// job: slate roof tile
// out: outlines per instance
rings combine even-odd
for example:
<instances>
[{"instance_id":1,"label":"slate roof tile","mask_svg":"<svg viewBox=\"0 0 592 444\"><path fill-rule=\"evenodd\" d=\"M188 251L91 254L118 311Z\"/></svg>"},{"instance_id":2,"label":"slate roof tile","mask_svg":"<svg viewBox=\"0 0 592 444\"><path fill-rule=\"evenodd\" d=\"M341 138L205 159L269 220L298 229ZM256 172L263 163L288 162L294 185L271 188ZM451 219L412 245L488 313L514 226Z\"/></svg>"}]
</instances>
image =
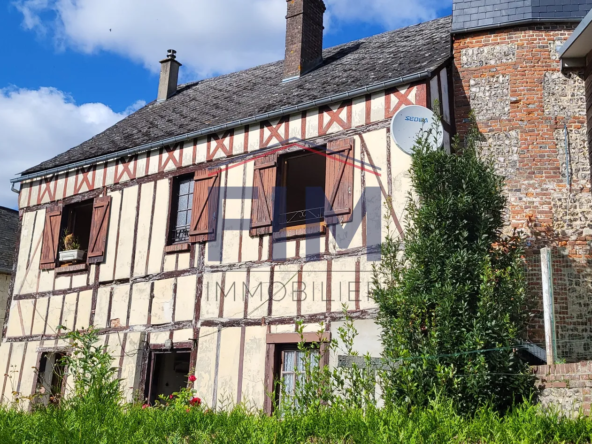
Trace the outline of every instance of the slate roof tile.
<instances>
[{"instance_id":1,"label":"slate roof tile","mask_svg":"<svg viewBox=\"0 0 592 444\"><path fill-rule=\"evenodd\" d=\"M55 157L25 171L31 173L84 160L176 136L213 127L287 107L301 104L436 67L451 56L451 17L446 17L355 41L324 50L324 60L321 66L297 80L283 83L283 61L276 62L221 76L178 86L177 94L162 103L152 102L91 139Z\"/></svg>"}]
</instances>

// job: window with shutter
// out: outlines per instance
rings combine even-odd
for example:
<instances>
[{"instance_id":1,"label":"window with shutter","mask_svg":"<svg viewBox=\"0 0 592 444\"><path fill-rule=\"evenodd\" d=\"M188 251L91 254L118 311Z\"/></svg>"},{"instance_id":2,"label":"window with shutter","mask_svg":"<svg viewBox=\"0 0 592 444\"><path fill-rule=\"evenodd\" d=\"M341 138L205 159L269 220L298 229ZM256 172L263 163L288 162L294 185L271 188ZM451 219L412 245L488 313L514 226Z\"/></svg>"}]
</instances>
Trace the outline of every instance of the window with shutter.
<instances>
[{"instance_id":1,"label":"window with shutter","mask_svg":"<svg viewBox=\"0 0 592 444\"><path fill-rule=\"evenodd\" d=\"M89 263L97 263L103 261L105 253L111 201L111 196L96 197L93 203L92 221L91 226L87 257Z\"/></svg>"},{"instance_id":2,"label":"window with shutter","mask_svg":"<svg viewBox=\"0 0 592 444\"><path fill-rule=\"evenodd\" d=\"M325 197L325 191L326 159L324 151L301 150L280 156L278 163L279 188L276 188L275 198L276 202L276 219L274 225L274 240L321 234L325 231L324 217Z\"/></svg>"},{"instance_id":3,"label":"window with shutter","mask_svg":"<svg viewBox=\"0 0 592 444\"><path fill-rule=\"evenodd\" d=\"M273 230L274 202L274 189L276 184L277 168L277 154L266 155L255 160L254 167L253 192L251 214L251 222L250 235L255 236L267 234L271 234Z\"/></svg>"},{"instance_id":4,"label":"window with shutter","mask_svg":"<svg viewBox=\"0 0 592 444\"><path fill-rule=\"evenodd\" d=\"M189 234L191 243L199 242L214 241L216 238L216 231L219 202L220 180L220 170L213 170L203 169L196 172L194 177L193 194L193 200L191 214L191 221Z\"/></svg>"},{"instance_id":5,"label":"window with shutter","mask_svg":"<svg viewBox=\"0 0 592 444\"><path fill-rule=\"evenodd\" d=\"M171 194L171 201L169 223L169 228L168 245L172 246L189 242L189 234L192 217L194 182L195 184L195 174L189 174L180 176L173 178ZM171 251L177 251L173 247Z\"/></svg>"},{"instance_id":6,"label":"window with shutter","mask_svg":"<svg viewBox=\"0 0 592 444\"><path fill-rule=\"evenodd\" d=\"M43 234L43 242L40 263L40 269L48 270L55 268L59 244L60 229L61 223L62 209L61 205L56 205L49 207L46 211L45 224Z\"/></svg>"},{"instance_id":7,"label":"window with shutter","mask_svg":"<svg viewBox=\"0 0 592 444\"><path fill-rule=\"evenodd\" d=\"M352 220L353 206L353 186L354 170L353 166L354 146L354 138L348 138L330 142L327 147L326 174L325 194L327 199L325 203L325 221L327 225L350 222Z\"/></svg>"}]
</instances>

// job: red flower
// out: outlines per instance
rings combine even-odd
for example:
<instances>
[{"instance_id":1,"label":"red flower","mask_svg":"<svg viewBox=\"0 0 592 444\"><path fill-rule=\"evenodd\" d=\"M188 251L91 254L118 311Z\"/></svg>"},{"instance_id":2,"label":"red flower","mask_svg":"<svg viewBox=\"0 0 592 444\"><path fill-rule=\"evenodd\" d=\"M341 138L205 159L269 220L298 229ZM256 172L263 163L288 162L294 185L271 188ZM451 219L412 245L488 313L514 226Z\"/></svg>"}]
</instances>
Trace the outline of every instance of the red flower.
<instances>
[{"instance_id":1,"label":"red flower","mask_svg":"<svg viewBox=\"0 0 592 444\"><path fill-rule=\"evenodd\" d=\"M199 406L201 403L201 399L197 397L195 397L191 399L190 403L193 407L196 403Z\"/></svg>"},{"instance_id":2,"label":"red flower","mask_svg":"<svg viewBox=\"0 0 592 444\"><path fill-rule=\"evenodd\" d=\"M142 407L142 409L145 409L149 407L149 405L148 404L144 404Z\"/></svg>"},{"instance_id":3,"label":"red flower","mask_svg":"<svg viewBox=\"0 0 592 444\"><path fill-rule=\"evenodd\" d=\"M175 396L171 394L169 397L169 399L173 399L174 397Z\"/></svg>"},{"instance_id":4,"label":"red flower","mask_svg":"<svg viewBox=\"0 0 592 444\"><path fill-rule=\"evenodd\" d=\"M186 412L189 413L190 411L190 409L186 409Z\"/></svg>"},{"instance_id":5,"label":"red flower","mask_svg":"<svg viewBox=\"0 0 592 444\"><path fill-rule=\"evenodd\" d=\"M189 378L190 383L191 382L195 382L197 378L196 377L195 375L191 375Z\"/></svg>"}]
</instances>

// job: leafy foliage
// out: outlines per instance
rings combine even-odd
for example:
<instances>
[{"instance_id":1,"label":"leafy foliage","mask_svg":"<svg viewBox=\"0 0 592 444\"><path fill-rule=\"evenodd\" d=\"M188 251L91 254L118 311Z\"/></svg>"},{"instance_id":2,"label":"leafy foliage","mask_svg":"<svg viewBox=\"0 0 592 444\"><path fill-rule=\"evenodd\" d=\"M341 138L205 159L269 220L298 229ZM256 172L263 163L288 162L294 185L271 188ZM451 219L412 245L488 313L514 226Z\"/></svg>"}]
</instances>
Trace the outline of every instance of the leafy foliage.
<instances>
[{"instance_id":1,"label":"leafy foliage","mask_svg":"<svg viewBox=\"0 0 592 444\"><path fill-rule=\"evenodd\" d=\"M337 329L339 340L323 341L324 323L320 326L318 342L308 343L304 342L304 325L302 321L297 321L297 330L301 337L298 349L304 354L303 365L303 377L296 380L293 394L286 392L286 388L279 380L276 387L282 394L279 409L281 415L299 413L303 411L316 411L328 406L336 406L342 408L364 408L376 406L375 390L376 384L375 370L371 367L370 355L363 356L365 365L359 366L354 363L351 368L325 365L331 353L335 358L338 353L348 356L359 356L358 352L354 350L354 340L358 333L351 318L348 314L345 304L343 310L345 322Z\"/></svg>"},{"instance_id":2,"label":"leafy foliage","mask_svg":"<svg viewBox=\"0 0 592 444\"><path fill-rule=\"evenodd\" d=\"M496 409L503 409L531 393L533 382L527 364L521 360L516 350L524 336L529 317L521 239L515 236L507 238L502 236L503 216L506 200L503 194L504 179L495 173L492 163L480 159L477 150L478 131L475 125L466 138L464 147L455 139L453 156L434 148L430 132L419 137L416 143L410 171L413 193L408 199L404 250L400 242L389 236L383 247L383 261L374 269L374 295L380 307L379 321L383 331L384 356L388 367L383 377L386 402L413 407L427 406L430 400L439 395L451 398L462 412L471 412L490 401Z\"/></svg>"},{"instance_id":3,"label":"leafy foliage","mask_svg":"<svg viewBox=\"0 0 592 444\"><path fill-rule=\"evenodd\" d=\"M524 404L502 416L489 407L479 409L473 417L460 415L450 402L439 401L410 412L403 408L372 409L365 411L354 408L331 407L287 416L281 419L266 416L259 412L249 412L240 406L229 412L213 412L201 409L142 409L140 405L120 405L96 406L83 411L67 407L53 407L31 413L15 410L0 409L0 441L4 444L28 443L51 444L125 443L129 444L160 443L166 444L215 443L291 444L295 443L338 444L369 443L388 444L495 443L545 444L550 443L592 443L592 420L584 417L572 419L555 414L545 413L532 405Z\"/></svg>"}]
</instances>

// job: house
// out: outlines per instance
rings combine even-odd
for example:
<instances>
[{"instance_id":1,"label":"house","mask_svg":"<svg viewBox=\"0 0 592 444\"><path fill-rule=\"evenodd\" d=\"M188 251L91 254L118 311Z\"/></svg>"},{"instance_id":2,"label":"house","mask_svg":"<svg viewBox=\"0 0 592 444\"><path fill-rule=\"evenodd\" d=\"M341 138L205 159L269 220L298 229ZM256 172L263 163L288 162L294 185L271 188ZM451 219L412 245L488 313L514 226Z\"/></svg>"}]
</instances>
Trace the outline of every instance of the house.
<instances>
[{"instance_id":1,"label":"house","mask_svg":"<svg viewBox=\"0 0 592 444\"><path fill-rule=\"evenodd\" d=\"M6 306L10 292L10 285L13 268L14 255L14 251L17 240L17 230L19 218L17 211L4 207L0 207L0 299L0 329L3 326L6 312Z\"/></svg>"},{"instance_id":2,"label":"house","mask_svg":"<svg viewBox=\"0 0 592 444\"><path fill-rule=\"evenodd\" d=\"M17 265L0 355L5 374L1 396L6 402L13 390L28 395L43 386L48 397L65 389L63 381L54 381L60 354L69 352L56 327L74 329L95 325L113 357L129 400L136 392L150 401L186 385L186 374L194 371L196 393L214 408L220 401L249 402L270 412L273 378L295 378L281 364L297 355L296 319L305 322L305 341L318 340L318 331L332 339L343 322L342 305L346 305L359 333L355 346L360 353L380 354L375 302L371 298L372 261L379 259L379 245L386 235L385 216L396 236L404 237L402 221L409 184L407 173L411 159L391 140L389 125L393 114L403 107L415 104L433 108L443 116L444 148L449 149L452 135L466 131L469 110L473 110L484 136L484 151L494 156L499 170L508 176L508 230L519 229L530 235L533 262L540 246L551 245L558 250L556 304L558 337L580 338L579 349L565 342L565 358L584 360L591 322L588 312L591 282L588 222L590 180L583 81L575 71L561 69L557 50L592 5L592 1L572 0L560 8L527 6L511 1L496 6L494 0L454 0L454 15L322 50L324 3L320 0L288 0L285 60L210 79L177 86L180 64L173 49L162 62L157 99L94 138L20 174L20 239ZM536 319L531 330L533 342L540 341L543 331ZM567 161L563 145L566 130L573 156ZM337 356L324 356L324 364L336 366ZM533 280L532 292L540 293L540 275ZM568 186L565 165L573 172Z\"/></svg>"}]
</instances>

